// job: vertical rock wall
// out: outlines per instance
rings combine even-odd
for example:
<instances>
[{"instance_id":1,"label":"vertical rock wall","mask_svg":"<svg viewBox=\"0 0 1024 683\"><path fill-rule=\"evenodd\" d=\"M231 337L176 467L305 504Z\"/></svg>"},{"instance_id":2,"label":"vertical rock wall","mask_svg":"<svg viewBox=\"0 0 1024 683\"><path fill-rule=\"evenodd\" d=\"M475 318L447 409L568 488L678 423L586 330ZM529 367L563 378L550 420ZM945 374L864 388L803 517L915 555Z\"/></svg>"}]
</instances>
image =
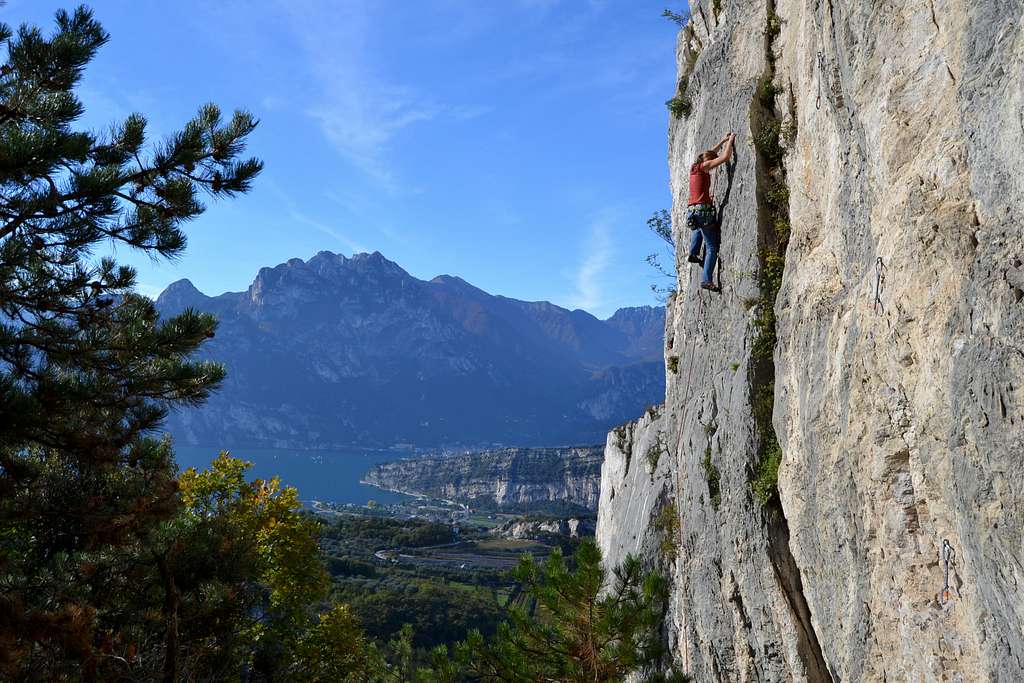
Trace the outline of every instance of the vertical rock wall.
<instances>
[{"instance_id":1,"label":"vertical rock wall","mask_svg":"<svg viewBox=\"0 0 1024 683\"><path fill-rule=\"evenodd\" d=\"M606 567L620 566L629 554L645 558L650 566L668 569L675 558L671 548L662 546L671 525L663 521L669 514L678 515L672 507L673 460L669 451L662 414L663 407L648 410L640 419L613 430L608 436L601 476L601 501L599 506L596 535Z\"/></svg>"},{"instance_id":2,"label":"vertical rock wall","mask_svg":"<svg viewBox=\"0 0 1024 683\"><path fill-rule=\"evenodd\" d=\"M692 23L680 33L677 61L689 111L669 124L669 155L680 286L666 322L667 401L656 429L666 433L673 481L665 489L679 515L679 552L672 569L675 588L670 629L679 666L699 681L876 680L953 681L1024 680L1024 228L1024 39L1022 2L795 0L761 2L700 0L692 3ZM714 186L722 217L721 295L698 290L699 274L685 259L688 168L699 151L716 143L728 129L738 133L735 162L715 173ZM782 285L773 306L777 344L767 366L757 356L767 254L776 221L766 198L783 171L767 167L762 134L773 122L781 125L789 219ZM608 479L622 478L610 436L597 533L607 556L622 556L608 531L629 528L641 539L650 514L616 488L615 501L607 500ZM777 494L764 503L753 491L772 427L782 448ZM759 390L774 404L767 423L754 418ZM948 600L944 588L943 538L953 549Z\"/></svg>"},{"instance_id":3,"label":"vertical rock wall","mask_svg":"<svg viewBox=\"0 0 1024 683\"><path fill-rule=\"evenodd\" d=\"M1024 148L1022 2L935 2L911 3L785 3L780 69L796 91L801 128L790 158L792 235L783 287L776 306L780 322L776 424L784 449L779 490L793 536L792 553L804 572L805 592L821 634L826 658L844 680L1024 680L1024 546L1024 477L1024 307L1021 284ZM940 552L943 538L955 548L950 601L936 599L945 581ZM816 107L817 82L825 94ZM815 62L823 52L824 72Z\"/></svg>"}]
</instances>

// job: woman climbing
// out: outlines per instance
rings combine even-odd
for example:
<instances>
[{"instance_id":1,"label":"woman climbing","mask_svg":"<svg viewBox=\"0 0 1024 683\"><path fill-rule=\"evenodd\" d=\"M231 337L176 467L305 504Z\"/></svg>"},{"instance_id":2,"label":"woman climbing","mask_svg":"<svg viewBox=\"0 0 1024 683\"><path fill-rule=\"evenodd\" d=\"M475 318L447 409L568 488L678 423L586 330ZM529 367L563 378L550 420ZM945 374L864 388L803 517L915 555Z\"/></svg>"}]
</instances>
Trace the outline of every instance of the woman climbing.
<instances>
[{"instance_id":1,"label":"woman climbing","mask_svg":"<svg viewBox=\"0 0 1024 683\"><path fill-rule=\"evenodd\" d=\"M701 287L716 292L720 291L713 278L720 242L720 228L717 221L714 199L711 192L711 180L709 171L725 163L731 158L735 137L735 133L727 133L716 146L701 153L690 168L689 179L689 197L687 215L687 224L693 233L691 238L688 259L689 263L703 264L703 276ZM700 251L702 243L705 247L705 256L701 260Z\"/></svg>"}]
</instances>

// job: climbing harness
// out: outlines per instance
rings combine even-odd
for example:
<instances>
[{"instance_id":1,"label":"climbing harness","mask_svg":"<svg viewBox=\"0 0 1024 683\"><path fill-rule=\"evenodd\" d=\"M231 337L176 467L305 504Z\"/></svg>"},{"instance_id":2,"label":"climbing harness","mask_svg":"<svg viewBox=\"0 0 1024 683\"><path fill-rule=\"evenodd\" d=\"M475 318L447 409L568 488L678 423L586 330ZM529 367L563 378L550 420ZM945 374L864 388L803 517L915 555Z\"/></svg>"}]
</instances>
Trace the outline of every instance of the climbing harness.
<instances>
[{"instance_id":1,"label":"climbing harness","mask_svg":"<svg viewBox=\"0 0 1024 683\"><path fill-rule=\"evenodd\" d=\"M950 566L953 562L955 558L955 550L946 538L942 540L941 555L944 566L944 585L942 590L938 596L938 601L940 605L945 606L952 600L952 595L950 585Z\"/></svg>"},{"instance_id":2,"label":"climbing harness","mask_svg":"<svg viewBox=\"0 0 1024 683\"><path fill-rule=\"evenodd\" d=\"M874 303L873 307L876 314L879 310L880 307L884 313L884 306L880 297L884 280L884 268L885 268L882 257L877 257L875 265L876 277L876 283Z\"/></svg>"},{"instance_id":3,"label":"climbing harness","mask_svg":"<svg viewBox=\"0 0 1024 683\"><path fill-rule=\"evenodd\" d=\"M686 220L687 226L691 231L701 228L706 228L718 219L714 209L711 205L701 204L694 207L688 208Z\"/></svg>"},{"instance_id":4,"label":"climbing harness","mask_svg":"<svg viewBox=\"0 0 1024 683\"><path fill-rule=\"evenodd\" d=\"M818 78L818 88L816 102L816 109L820 110L821 106L822 88L822 80L825 76L825 66L826 68L825 56L822 51L818 51L817 54Z\"/></svg>"}]
</instances>

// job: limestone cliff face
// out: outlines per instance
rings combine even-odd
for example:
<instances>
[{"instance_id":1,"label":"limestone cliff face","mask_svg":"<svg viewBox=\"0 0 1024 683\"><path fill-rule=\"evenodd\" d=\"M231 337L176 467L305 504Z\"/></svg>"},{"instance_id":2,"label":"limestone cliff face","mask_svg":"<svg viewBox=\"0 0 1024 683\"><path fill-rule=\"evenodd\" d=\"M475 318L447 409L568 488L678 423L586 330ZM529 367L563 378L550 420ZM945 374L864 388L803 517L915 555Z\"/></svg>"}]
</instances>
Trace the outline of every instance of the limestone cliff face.
<instances>
[{"instance_id":1,"label":"limestone cliff face","mask_svg":"<svg viewBox=\"0 0 1024 683\"><path fill-rule=\"evenodd\" d=\"M663 568L675 558L662 551L662 543L666 538L666 529L659 522L659 515L678 514L675 509L669 507L673 500L673 465L667 446L662 408L648 410L639 420L618 428L609 434L601 474L601 497L599 505L596 536L607 566L619 566L629 554L649 559L652 564Z\"/></svg>"},{"instance_id":2,"label":"limestone cliff face","mask_svg":"<svg viewBox=\"0 0 1024 683\"><path fill-rule=\"evenodd\" d=\"M518 506L534 507L538 504L547 503L592 510L597 507L602 457L601 447L594 446L563 448L510 448L440 457L420 457L377 465L365 475L364 482L381 488L451 500L479 507Z\"/></svg>"},{"instance_id":3,"label":"limestone cliff face","mask_svg":"<svg viewBox=\"0 0 1024 683\"><path fill-rule=\"evenodd\" d=\"M545 539L551 536L563 536L574 538L593 536L595 532L594 522L592 518L582 518L573 517L565 519L530 519L514 518L491 530L492 535L520 540L527 539Z\"/></svg>"},{"instance_id":4,"label":"limestone cliff face","mask_svg":"<svg viewBox=\"0 0 1024 683\"><path fill-rule=\"evenodd\" d=\"M700 681L825 680L1024 681L1024 239L1021 218L1024 207L1024 2L856 2L852 0L700 1L692 3L692 23L681 32L677 56L684 112L669 125L669 154L680 285L666 321L667 398L658 430L665 432L680 534L669 628L678 666ZM698 275L685 261L688 168L697 154L731 129L738 134L735 163L717 170L714 185L723 223L720 296L697 289ZM615 543L603 532L631 528L641 537L652 516L613 487L602 492L597 536L608 552ZM621 468L622 455L609 436L605 480ZM945 538L953 549L947 600L941 548ZM771 489L772 454L781 452L777 490ZM631 489L637 500L654 495L656 483Z\"/></svg>"}]
</instances>

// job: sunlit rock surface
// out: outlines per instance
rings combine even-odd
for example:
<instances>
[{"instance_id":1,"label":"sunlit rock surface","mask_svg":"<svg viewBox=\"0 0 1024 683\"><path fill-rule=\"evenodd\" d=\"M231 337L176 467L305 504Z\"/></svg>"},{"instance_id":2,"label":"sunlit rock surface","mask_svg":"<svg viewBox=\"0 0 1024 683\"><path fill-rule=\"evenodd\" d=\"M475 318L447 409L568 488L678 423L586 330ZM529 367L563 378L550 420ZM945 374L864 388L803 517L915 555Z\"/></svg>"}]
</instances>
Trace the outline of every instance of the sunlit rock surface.
<instances>
[{"instance_id":1,"label":"sunlit rock surface","mask_svg":"<svg viewBox=\"0 0 1024 683\"><path fill-rule=\"evenodd\" d=\"M689 236L684 223L689 164L730 129L738 134L734 171L718 170L713 184L723 208L722 295L699 291L697 272L678 255L680 292L670 304L666 329L667 389L663 416L681 532L669 621L677 665L700 681L1024 681L1024 388L1024 242L1021 218L1024 207L1024 44L1021 2L928 2L778 1L774 75L765 53L766 3L694 1L692 25L680 34L677 62L693 106L691 113L670 123L669 152L675 233L682 250ZM756 89L767 74L779 90L773 106L783 122L796 122L786 160L791 232L777 312L773 423L783 450L777 501L764 507L750 488L759 457L757 425L752 415L752 348L765 211L756 198L765 173L751 142L764 123ZM597 532L603 548L619 557L607 532L642 535L649 516L641 504L628 505L604 490ZM947 601L940 549L945 538L954 550ZM623 465L621 451L609 436L606 480ZM721 501L713 503L705 460L717 469ZM632 488L632 496L650 497L651 489Z\"/></svg>"},{"instance_id":2,"label":"sunlit rock surface","mask_svg":"<svg viewBox=\"0 0 1024 683\"><path fill-rule=\"evenodd\" d=\"M445 456L413 458L377 465L364 476L365 482L385 489L455 501L466 504L490 506L518 506L542 503L563 503L568 508L596 509L599 493L602 450L599 446L567 448L512 448Z\"/></svg>"}]
</instances>

